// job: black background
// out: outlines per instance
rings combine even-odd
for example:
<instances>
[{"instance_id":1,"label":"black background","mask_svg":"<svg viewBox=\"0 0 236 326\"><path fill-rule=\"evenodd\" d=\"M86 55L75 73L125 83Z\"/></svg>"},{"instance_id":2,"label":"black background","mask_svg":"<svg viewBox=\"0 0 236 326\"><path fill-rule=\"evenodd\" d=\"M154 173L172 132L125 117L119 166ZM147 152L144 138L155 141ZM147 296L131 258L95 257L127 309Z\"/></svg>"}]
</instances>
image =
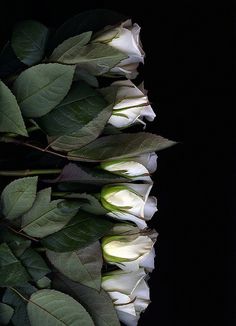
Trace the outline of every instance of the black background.
<instances>
[{"instance_id":1,"label":"black background","mask_svg":"<svg viewBox=\"0 0 236 326\"><path fill-rule=\"evenodd\" d=\"M139 325L178 326L204 326L213 325L234 326L236 321L235 299L236 295L234 277L235 271L235 237L236 224L233 218L232 194L236 192L233 171L233 161L229 161L229 154L233 154L232 142L233 138L232 126L235 118L232 108L232 68L233 54L232 49L232 8L226 4L208 6L192 1L156 1L155 6L148 0L139 5L137 1L67 1L62 2L36 1L12 5L8 10L2 11L0 20L1 44L10 36L12 28L18 20L29 19L36 19L50 26L57 26L68 18L83 10L98 8L112 9L124 13L142 26L142 39L146 55L146 63L143 72L146 87L149 91L149 97L157 113L156 121L148 129L179 142L176 146L159 153L158 170L155 176L155 187L154 192L157 196L159 211L152 223L159 232L156 267L150 280L152 303L142 317Z\"/></svg>"}]
</instances>

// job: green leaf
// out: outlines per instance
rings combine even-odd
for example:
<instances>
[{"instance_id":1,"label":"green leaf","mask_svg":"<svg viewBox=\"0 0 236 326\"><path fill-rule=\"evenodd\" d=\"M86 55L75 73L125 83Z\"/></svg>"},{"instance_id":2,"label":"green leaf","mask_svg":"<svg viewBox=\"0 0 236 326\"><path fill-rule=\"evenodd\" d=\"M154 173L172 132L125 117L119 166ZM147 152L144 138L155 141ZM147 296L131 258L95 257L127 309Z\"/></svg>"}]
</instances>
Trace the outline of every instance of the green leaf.
<instances>
[{"instance_id":1,"label":"green leaf","mask_svg":"<svg viewBox=\"0 0 236 326\"><path fill-rule=\"evenodd\" d=\"M31 236L41 238L58 231L64 227L77 212L79 207L77 203L68 201L62 199L50 201L51 193L51 188L47 188L38 192L36 199L33 206L27 213L22 216L22 221L21 230Z\"/></svg>"},{"instance_id":2,"label":"green leaf","mask_svg":"<svg viewBox=\"0 0 236 326\"><path fill-rule=\"evenodd\" d=\"M121 134L122 132L121 130L113 126L114 125L107 124L104 129L103 131L103 135L112 135Z\"/></svg>"},{"instance_id":3,"label":"green leaf","mask_svg":"<svg viewBox=\"0 0 236 326\"><path fill-rule=\"evenodd\" d=\"M14 326L31 326L29 321L27 312L26 307L27 301L22 298L29 299L30 295L37 290L36 288L29 284L24 285L26 286L17 287L16 289L23 297L23 298L14 291L8 288L5 292L3 296L3 302L8 304L12 306L14 309L14 313L11 322Z\"/></svg>"},{"instance_id":4,"label":"green leaf","mask_svg":"<svg viewBox=\"0 0 236 326\"><path fill-rule=\"evenodd\" d=\"M44 260L36 251L31 248L29 248L24 251L24 253L20 256L20 260L23 265L31 276L34 281L37 281L43 277L51 271L46 264Z\"/></svg>"},{"instance_id":5,"label":"green leaf","mask_svg":"<svg viewBox=\"0 0 236 326\"><path fill-rule=\"evenodd\" d=\"M102 132L104 128L112 113L112 105L108 105L99 113L89 123L85 125L79 130L66 135L53 138L52 136L48 138L50 146L55 150L62 151L66 151L66 152L80 148L95 140Z\"/></svg>"},{"instance_id":6,"label":"green leaf","mask_svg":"<svg viewBox=\"0 0 236 326\"><path fill-rule=\"evenodd\" d=\"M77 132L83 127L87 128L87 126L93 119L97 117L100 112L107 106L107 102L104 100L103 96L84 82L78 82L74 83L70 91L66 97L57 107L47 114L41 118L37 120L37 124L50 136L58 136L67 135L73 132Z\"/></svg>"},{"instance_id":7,"label":"green leaf","mask_svg":"<svg viewBox=\"0 0 236 326\"><path fill-rule=\"evenodd\" d=\"M106 218L101 218L85 212L80 211L63 229L41 240L41 243L47 248L53 251L60 252L64 252L76 250L87 246L103 237L103 236L109 232L113 225L113 222L112 222Z\"/></svg>"},{"instance_id":8,"label":"green leaf","mask_svg":"<svg viewBox=\"0 0 236 326\"><path fill-rule=\"evenodd\" d=\"M48 277L44 276L43 278L39 279L36 283L37 287L41 289L44 288L50 288L51 286L51 281Z\"/></svg>"},{"instance_id":9,"label":"green leaf","mask_svg":"<svg viewBox=\"0 0 236 326\"><path fill-rule=\"evenodd\" d=\"M76 282L80 282L80 283L93 288L100 291L101 281L101 271L103 263L100 241L96 241L85 248L80 249L76 251L61 253L51 251L47 250L46 254L49 260L59 271L70 279Z\"/></svg>"},{"instance_id":10,"label":"green leaf","mask_svg":"<svg viewBox=\"0 0 236 326\"><path fill-rule=\"evenodd\" d=\"M90 194L84 193L72 193L64 196L66 197L65 198L81 199L85 201L86 202L80 202L80 208L85 211L89 213L91 213L95 215L105 215L107 212L107 210L103 207L98 199L94 196Z\"/></svg>"},{"instance_id":11,"label":"green leaf","mask_svg":"<svg viewBox=\"0 0 236 326\"><path fill-rule=\"evenodd\" d=\"M62 275L58 275L54 279L53 284L54 288L62 291L65 293L70 294L73 298L77 300L84 306L91 316L96 326L121 326L119 321L113 304L111 299L107 293L103 289L99 292L91 288L78 283L73 282L67 278Z\"/></svg>"},{"instance_id":12,"label":"green leaf","mask_svg":"<svg viewBox=\"0 0 236 326\"><path fill-rule=\"evenodd\" d=\"M54 150L63 151L70 151L82 147L96 139L101 134L109 119L112 113L113 105L116 93L111 91L109 105L106 102L103 96L83 82L79 82L74 84L68 95L59 107L54 110L47 115L38 120L39 125L43 128L46 133L53 137L48 137L49 143ZM59 135L57 137L52 135Z\"/></svg>"},{"instance_id":13,"label":"green leaf","mask_svg":"<svg viewBox=\"0 0 236 326\"><path fill-rule=\"evenodd\" d=\"M78 67L75 70L74 79L75 81L80 80L85 82L91 86L97 88L99 87L98 79L94 76L90 74L85 70L81 68L80 70Z\"/></svg>"},{"instance_id":14,"label":"green leaf","mask_svg":"<svg viewBox=\"0 0 236 326\"><path fill-rule=\"evenodd\" d=\"M72 163L68 163L70 164L65 165L61 173L56 179L52 180L47 180L47 181L52 183L57 182L74 182L86 184L101 185L112 183L119 183L130 182L130 179L125 178L123 177L117 176L109 172L96 168L92 168L85 166L79 166L78 164Z\"/></svg>"},{"instance_id":15,"label":"green leaf","mask_svg":"<svg viewBox=\"0 0 236 326\"><path fill-rule=\"evenodd\" d=\"M0 325L8 325L13 314L14 313L14 309L10 306L6 304L0 302Z\"/></svg>"},{"instance_id":16,"label":"green leaf","mask_svg":"<svg viewBox=\"0 0 236 326\"><path fill-rule=\"evenodd\" d=\"M77 55L73 58L69 59L64 63L71 64L75 64L79 67L77 68L86 70L90 74L96 76L102 75L108 72L112 68L122 61L122 60L127 58L127 55L115 48L107 44L99 43L92 43L94 44L89 44L85 46L78 50Z\"/></svg>"},{"instance_id":17,"label":"green leaf","mask_svg":"<svg viewBox=\"0 0 236 326\"><path fill-rule=\"evenodd\" d=\"M16 71L20 71L23 69L25 69L25 66L16 56L9 41L8 41L2 49L0 53L0 78L3 79L10 75L14 75Z\"/></svg>"},{"instance_id":18,"label":"green leaf","mask_svg":"<svg viewBox=\"0 0 236 326\"><path fill-rule=\"evenodd\" d=\"M66 40L57 47L53 52L49 59L49 60L53 62L66 63L74 58L77 54L79 49L85 45L90 41L92 34L91 30L90 32L85 32L79 35L77 35Z\"/></svg>"},{"instance_id":19,"label":"green leaf","mask_svg":"<svg viewBox=\"0 0 236 326\"><path fill-rule=\"evenodd\" d=\"M75 66L68 66L55 63L51 63L49 64L40 64L30 68L21 73L14 83L13 90L19 104L22 112L25 117L41 117L49 112L60 103L67 94L70 88L72 82Z\"/></svg>"},{"instance_id":20,"label":"green leaf","mask_svg":"<svg viewBox=\"0 0 236 326\"><path fill-rule=\"evenodd\" d=\"M0 229L0 238L2 242L6 242L16 257L18 257L22 255L25 250L31 246L31 241L27 239L26 238L16 234L9 230L5 228L1 228L3 229Z\"/></svg>"},{"instance_id":21,"label":"green leaf","mask_svg":"<svg viewBox=\"0 0 236 326\"><path fill-rule=\"evenodd\" d=\"M28 136L27 132L21 113L20 109L18 105L15 97L7 86L1 81L0 82L0 132L11 132L24 136Z\"/></svg>"},{"instance_id":22,"label":"green leaf","mask_svg":"<svg viewBox=\"0 0 236 326\"><path fill-rule=\"evenodd\" d=\"M24 64L28 65L32 65L37 63L43 58L47 40L49 31L47 27L36 21L29 20L20 22L16 25L12 35L11 44L16 55Z\"/></svg>"},{"instance_id":23,"label":"green leaf","mask_svg":"<svg viewBox=\"0 0 236 326\"><path fill-rule=\"evenodd\" d=\"M106 26L111 25L115 25L127 19L125 16L110 10L102 9L97 9L95 10L85 11L67 20L63 25L59 27L57 31L54 33L50 43L50 48L54 49L57 45L62 43L65 40L71 37L85 32L89 30L95 32L96 32L102 29Z\"/></svg>"},{"instance_id":24,"label":"green leaf","mask_svg":"<svg viewBox=\"0 0 236 326\"><path fill-rule=\"evenodd\" d=\"M12 286L19 285L26 282L29 278L29 276L27 272L20 262L14 255L9 247L6 243L2 243L0 246L0 285L1 287L8 286Z\"/></svg>"},{"instance_id":25,"label":"green leaf","mask_svg":"<svg viewBox=\"0 0 236 326\"><path fill-rule=\"evenodd\" d=\"M114 135L106 136L97 139L91 143L77 150L72 151L68 153L68 158L72 160L85 161L100 161L118 159L130 157L138 155L145 153L157 151L164 149L176 144L175 142L154 134L142 132L137 133L126 133Z\"/></svg>"},{"instance_id":26,"label":"green leaf","mask_svg":"<svg viewBox=\"0 0 236 326\"><path fill-rule=\"evenodd\" d=\"M43 321L43 326L66 326L64 325L73 326L78 326L79 324L85 326L95 326L90 316L80 303L79 303L70 296L55 290L48 290L44 289L36 292L31 295L30 300L27 306L27 309L31 325L32 326L41 326Z\"/></svg>"},{"instance_id":27,"label":"green leaf","mask_svg":"<svg viewBox=\"0 0 236 326\"><path fill-rule=\"evenodd\" d=\"M15 180L5 187L1 195L1 207L3 214L7 219L12 220L20 216L28 211L32 206L36 197L37 183L38 177L37 176L33 177L28 177L22 178Z\"/></svg>"}]
</instances>

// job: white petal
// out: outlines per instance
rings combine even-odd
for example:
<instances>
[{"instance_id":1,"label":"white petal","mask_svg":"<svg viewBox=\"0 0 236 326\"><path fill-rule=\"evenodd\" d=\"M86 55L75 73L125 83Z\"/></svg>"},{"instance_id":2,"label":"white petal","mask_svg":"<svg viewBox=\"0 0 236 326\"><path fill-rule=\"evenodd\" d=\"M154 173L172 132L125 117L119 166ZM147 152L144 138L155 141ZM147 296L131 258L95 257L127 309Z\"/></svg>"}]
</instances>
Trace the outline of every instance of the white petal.
<instances>
[{"instance_id":1,"label":"white petal","mask_svg":"<svg viewBox=\"0 0 236 326\"><path fill-rule=\"evenodd\" d=\"M140 313L146 310L146 309L150 303L150 300L145 300L138 298L137 298L134 304L137 317L138 316L140 316Z\"/></svg>"},{"instance_id":2,"label":"white petal","mask_svg":"<svg viewBox=\"0 0 236 326\"><path fill-rule=\"evenodd\" d=\"M148 153L142 154L138 156L132 158L137 162L138 162L146 167L150 174L156 171L157 167L157 156L155 152L151 152L153 153Z\"/></svg>"},{"instance_id":3,"label":"white petal","mask_svg":"<svg viewBox=\"0 0 236 326\"><path fill-rule=\"evenodd\" d=\"M144 207L145 203L143 199L138 195L128 189L122 189L112 192L111 192L106 195L104 195L104 199L110 204L116 207L121 210L122 209L125 211L138 217L141 216L141 218L144 214Z\"/></svg>"},{"instance_id":4,"label":"white petal","mask_svg":"<svg viewBox=\"0 0 236 326\"><path fill-rule=\"evenodd\" d=\"M118 262L114 263L116 266L123 270L127 272L131 272L138 271L140 266L139 264L139 260L141 259L138 259L134 261L129 261L120 263Z\"/></svg>"},{"instance_id":5,"label":"white petal","mask_svg":"<svg viewBox=\"0 0 236 326\"><path fill-rule=\"evenodd\" d=\"M139 263L140 267L142 267L149 272L153 272L152 271L155 267L155 251L154 246L151 251L140 260Z\"/></svg>"},{"instance_id":6,"label":"white petal","mask_svg":"<svg viewBox=\"0 0 236 326\"><path fill-rule=\"evenodd\" d=\"M129 304L131 300L129 294L125 294L121 292L120 293L120 289L119 291L109 291L109 294L113 302L118 305L119 304ZM114 277L113 283L113 287L115 287L115 284L117 280ZM124 279L124 282L126 282L128 281ZM108 291L107 289L106 291Z\"/></svg>"},{"instance_id":7,"label":"white petal","mask_svg":"<svg viewBox=\"0 0 236 326\"><path fill-rule=\"evenodd\" d=\"M127 21L122 22L121 27L124 27L130 29L132 26L132 20L130 19L125 20Z\"/></svg>"},{"instance_id":8,"label":"white petal","mask_svg":"<svg viewBox=\"0 0 236 326\"><path fill-rule=\"evenodd\" d=\"M118 128L123 128L128 126L134 123L138 118L139 117L142 110L142 107L134 107L136 108L131 108L117 112L114 109L113 113L108 122L109 123L114 126Z\"/></svg>"},{"instance_id":9,"label":"white petal","mask_svg":"<svg viewBox=\"0 0 236 326\"><path fill-rule=\"evenodd\" d=\"M150 154L150 158L149 156L148 165L147 163L146 167L150 173L154 173L156 171L157 167L157 159L158 157L155 152L151 153Z\"/></svg>"},{"instance_id":10,"label":"white petal","mask_svg":"<svg viewBox=\"0 0 236 326\"><path fill-rule=\"evenodd\" d=\"M147 119L149 121L153 121L155 119L156 115L151 106L149 105L144 107L143 108L141 112L141 117L143 117Z\"/></svg>"},{"instance_id":11,"label":"white petal","mask_svg":"<svg viewBox=\"0 0 236 326\"><path fill-rule=\"evenodd\" d=\"M106 274L102 279L102 287L105 291L113 293L113 297L117 300L122 298L117 296L119 295L113 292L120 292L127 295L127 296L130 295L137 286L146 275L146 274L143 268L141 268L134 272L127 272L120 270L114 271ZM126 302L124 300L123 303Z\"/></svg>"},{"instance_id":12,"label":"white petal","mask_svg":"<svg viewBox=\"0 0 236 326\"><path fill-rule=\"evenodd\" d=\"M133 293L132 291L132 296L137 298L140 299L150 301L150 291L149 287L144 279L143 277L134 289ZM136 306L136 303L135 304Z\"/></svg>"},{"instance_id":13,"label":"white petal","mask_svg":"<svg viewBox=\"0 0 236 326\"><path fill-rule=\"evenodd\" d=\"M105 254L115 258L117 257L118 262L124 262L121 260L130 260L134 261L141 257L150 252L153 246L153 241L147 236L138 236L137 238L133 239L129 239L129 236L127 236L126 239L117 239L117 241L115 236L113 240L103 244L103 250Z\"/></svg>"},{"instance_id":14,"label":"white petal","mask_svg":"<svg viewBox=\"0 0 236 326\"><path fill-rule=\"evenodd\" d=\"M139 317L133 314L127 313L125 311L118 309L117 312L119 320L123 323L128 326L137 326L139 318Z\"/></svg>"},{"instance_id":15,"label":"white petal","mask_svg":"<svg viewBox=\"0 0 236 326\"><path fill-rule=\"evenodd\" d=\"M147 200L145 204L144 210L144 214L145 220L150 220L155 213L158 209L157 208L157 201L156 197L152 196L150 196Z\"/></svg>"},{"instance_id":16,"label":"white petal","mask_svg":"<svg viewBox=\"0 0 236 326\"><path fill-rule=\"evenodd\" d=\"M127 186L127 187L132 189L133 190L141 196L142 196L144 201L146 202L146 201L151 190L153 185L147 184L137 184L131 183L133 184L129 183L131 184L127 183L122 184L126 186Z\"/></svg>"},{"instance_id":17,"label":"white petal","mask_svg":"<svg viewBox=\"0 0 236 326\"><path fill-rule=\"evenodd\" d=\"M126 212L108 212L107 215L117 219L120 220L129 221L133 222L141 229L145 229L147 226L146 221L142 219Z\"/></svg>"},{"instance_id":18,"label":"white petal","mask_svg":"<svg viewBox=\"0 0 236 326\"><path fill-rule=\"evenodd\" d=\"M137 77L138 73L137 68L139 64L140 61L138 59L134 62L132 62L132 58L127 58L129 59L122 60L117 66L112 68L107 75L111 75L124 76L128 79L134 79Z\"/></svg>"},{"instance_id":19,"label":"white petal","mask_svg":"<svg viewBox=\"0 0 236 326\"><path fill-rule=\"evenodd\" d=\"M131 55L135 55L142 56L139 45L137 43L137 35L135 40L134 35L129 29L125 28L121 28L120 36L111 40L113 41L109 42L109 45L121 51L122 52L126 53L130 56ZM136 31L135 32L136 34L139 33L140 29L136 25L135 29Z\"/></svg>"},{"instance_id":20,"label":"white petal","mask_svg":"<svg viewBox=\"0 0 236 326\"><path fill-rule=\"evenodd\" d=\"M105 170L112 172L117 172L122 173L122 175L130 177L137 176L145 175L149 174L149 171L141 164L137 162L133 161L117 161L119 162L114 162L108 163L104 165Z\"/></svg>"},{"instance_id":21,"label":"white petal","mask_svg":"<svg viewBox=\"0 0 236 326\"><path fill-rule=\"evenodd\" d=\"M145 95L132 83L128 85L120 85L117 89L116 101L117 103L114 107L114 109L121 109L126 107L137 106L142 106L148 103L148 99L146 95ZM113 83L112 86L118 86L117 83Z\"/></svg>"},{"instance_id":22,"label":"white petal","mask_svg":"<svg viewBox=\"0 0 236 326\"><path fill-rule=\"evenodd\" d=\"M144 59L145 54L143 50L142 45L140 39L140 31L141 29L139 25L135 23L132 28L131 31L133 35L134 40L137 45L142 56Z\"/></svg>"}]
</instances>

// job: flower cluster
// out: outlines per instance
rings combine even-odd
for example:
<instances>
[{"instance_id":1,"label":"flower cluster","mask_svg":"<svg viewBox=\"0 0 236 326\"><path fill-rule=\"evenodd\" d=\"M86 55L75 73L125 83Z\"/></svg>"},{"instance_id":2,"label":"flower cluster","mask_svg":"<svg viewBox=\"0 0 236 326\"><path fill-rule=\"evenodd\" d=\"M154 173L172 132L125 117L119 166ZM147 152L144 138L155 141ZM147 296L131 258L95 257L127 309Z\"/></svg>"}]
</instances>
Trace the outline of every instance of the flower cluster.
<instances>
[{"instance_id":1,"label":"flower cluster","mask_svg":"<svg viewBox=\"0 0 236 326\"><path fill-rule=\"evenodd\" d=\"M142 118L145 118L149 121L153 121L155 117L155 113L151 107L145 91L142 84L138 87L129 79L134 79L138 74L137 70L139 63L144 63L144 57L145 55L140 40L140 28L138 24L132 24L131 20L127 20L119 26L107 28L99 33L98 34L93 41L108 44L112 47L124 53L128 57L122 60L118 65L109 70L108 76L124 76L128 79L113 82L110 87L116 88L116 99L112 115L109 120L108 123L118 128L125 128L135 123L141 123L145 125Z\"/></svg>"},{"instance_id":2,"label":"flower cluster","mask_svg":"<svg viewBox=\"0 0 236 326\"><path fill-rule=\"evenodd\" d=\"M154 121L155 115L143 85L137 85L138 65L144 63L144 53L140 39L140 27L121 15L107 10L96 10L82 13L70 19L55 31L34 20L21 21L13 30L11 40L0 52L1 67L0 72L0 145L5 142L1 152L5 154L1 162L0 205L0 325L29 325L38 326L45 319L49 325L120 325L119 320L127 326L137 326L140 315L150 303L148 279L154 268L156 232L148 227L148 223L157 210L157 200L151 193L153 185L152 176L157 167L157 152L175 143L156 134L144 131L147 121ZM6 177L15 178L9 184ZM18 160L13 160L12 151Z\"/></svg>"},{"instance_id":3,"label":"flower cluster","mask_svg":"<svg viewBox=\"0 0 236 326\"><path fill-rule=\"evenodd\" d=\"M147 223L157 210L157 199L149 194L153 185L150 175L156 170L157 155L152 152L140 156L119 160L110 160L101 163L100 168L111 173L127 178L132 182L106 185L101 190L101 203L107 211L107 215L119 221L124 221L124 223L115 225L109 235L105 236L102 240L103 258L109 264L116 265L120 269L103 274L102 286L112 298L120 320L128 326L137 325L140 313L145 310L150 301L149 288L146 282L147 274L153 270L155 254L154 245L157 235L155 231L147 230ZM142 85L137 87L130 79L137 77L137 69L139 62L144 63L144 53L140 40L140 27L129 20L124 22L119 26L107 28L95 37L94 42L102 42L122 51L128 55L127 59L122 60L118 65L110 70L109 74L124 75L128 79L114 82L109 86L116 89L116 98L112 115L107 122L117 128L126 128L137 123L141 123L145 125L144 118L150 121L154 121L155 113L151 107L145 90ZM133 222L135 226L126 222Z\"/></svg>"}]
</instances>

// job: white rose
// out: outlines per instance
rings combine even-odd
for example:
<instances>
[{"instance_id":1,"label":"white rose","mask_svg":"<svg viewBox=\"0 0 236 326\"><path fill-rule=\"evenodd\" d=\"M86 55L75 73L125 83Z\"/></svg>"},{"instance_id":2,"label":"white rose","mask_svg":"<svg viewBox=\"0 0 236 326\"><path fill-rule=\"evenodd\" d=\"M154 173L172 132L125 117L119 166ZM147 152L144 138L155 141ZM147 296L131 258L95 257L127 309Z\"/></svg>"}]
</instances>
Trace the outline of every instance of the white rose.
<instances>
[{"instance_id":1,"label":"white rose","mask_svg":"<svg viewBox=\"0 0 236 326\"><path fill-rule=\"evenodd\" d=\"M127 55L127 58L121 61L118 65L114 67L110 70L109 74L126 76L129 79L137 78L136 77L138 73L137 68L139 64L144 62L144 52L140 40L140 28L138 24L132 24L132 20L127 20L120 25L116 27L112 26L101 32L93 39L93 43L94 42L106 43L122 52Z\"/></svg>"},{"instance_id":2,"label":"white rose","mask_svg":"<svg viewBox=\"0 0 236 326\"><path fill-rule=\"evenodd\" d=\"M111 233L102 239L102 247L104 259L108 263L117 265L119 267L123 270L129 271L133 271L137 270L141 267L146 269L150 273L154 268L155 251L153 247L157 237L156 231L145 231L141 234L140 231L137 227L127 224L117 224L113 229Z\"/></svg>"},{"instance_id":3,"label":"white rose","mask_svg":"<svg viewBox=\"0 0 236 326\"><path fill-rule=\"evenodd\" d=\"M152 187L152 184L139 184L124 183L117 185L107 185L102 188L101 193L101 201L104 207L110 212L106 214L120 220L125 220L134 222L139 228L143 229L147 227L146 220L150 220L154 214L157 210L157 201L155 197L149 195L150 191Z\"/></svg>"},{"instance_id":4,"label":"white rose","mask_svg":"<svg viewBox=\"0 0 236 326\"><path fill-rule=\"evenodd\" d=\"M138 180L148 182L152 182L151 178L150 177L150 173L153 173L156 169L157 163L156 165L157 155L154 153L148 153L141 156L119 160L115 160L101 163L100 166L102 169L121 176L126 177L133 180L134 181Z\"/></svg>"},{"instance_id":5,"label":"white rose","mask_svg":"<svg viewBox=\"0 0 236 326\"><path fill-rule=\"evenodd\" d=\"M140 122L144 124L142 120L144 117L149 121L153 121L156 116L152 108L149 103L147 95L141 90L137 87L129 80L123 80L121 81L117 81L111 84L111 87L116 87L117 91L116 98L116 102L113 108L113 112L108 122L112 125L118 128L124 128L129 126L136 122Z\"/></svg>"},{"instance_id":6,"label":"white rose","mask_svg":"<svg viewBox=\"0 0 236 326\"><path fill-rule=\"evenodd\" d=\"M134 272L126 272L118 270L105 274L102 278L102 288L107 291L110 296L112 300L118 316L121 322L128 326L136 326L140 317L140 313L144 311L148 306L150 302L150 293L149 288L145 280L146 275L145 270L141 268Z\"/></svg>"},{"instance_id":7,"label":"white rose","mask_svg":"<svg viewBox=\"0 0 236 326\"><path fill-rule=\"evenodd\" d=\"M150 152L152 153L146 153L139 155L135 157L134 158L135 161L138 162L146 167L150 173L154 173L156 171L157 167L157 159L158 157L155 152Z\"/></svg>"}]
</instances>

